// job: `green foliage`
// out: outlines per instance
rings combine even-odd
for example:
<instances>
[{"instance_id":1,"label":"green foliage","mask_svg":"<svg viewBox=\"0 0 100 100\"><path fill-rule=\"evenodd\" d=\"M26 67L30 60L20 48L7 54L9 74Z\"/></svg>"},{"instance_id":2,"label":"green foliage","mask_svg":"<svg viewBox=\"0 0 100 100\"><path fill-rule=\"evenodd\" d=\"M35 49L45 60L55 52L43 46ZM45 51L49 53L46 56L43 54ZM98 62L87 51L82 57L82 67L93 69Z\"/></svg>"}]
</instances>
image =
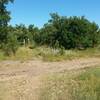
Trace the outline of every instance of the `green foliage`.
<instances>
[{"instance_id":1,"label":"green foliage","mask_svg":"<svg viewBox=\"0 0 100 100\"><path fill-rule=\"evenodd\" d=\"M0 3L0 44L3 44L3 46L0 45L0 49L2 46L4 51L6 51L7 55L11 54L11 51L14 55L17 49L17 44L19 44L21 46L29 47L32 49L34 49L38 44L38 46L45 45L50 47L56 50L57 49L59 49L59 53L61 56L65 54L65 50L63 49L78 49L82 50L88 48L93 48L98 46L99 44L100 46L100 31L99 27L95 22L91 22L84 17L85 16L80 17L74 16L72 17L60 16L56 13L54 13L50 14L51 18L40 30L39 28L34 26L35 25L30 25L27 27L23 24L18 25L14 26L16 27L8 26L8 22L10 21L11 17L10 18L10 13L7 9L6 6L11 2L12 4L13 0L1 0ZM10 32L10 36L9 34ZM14 39L13 37L14 35ZM15 42L15 46L14 44Z\"/></svg>"},{"instance_id":2,"label":"green foliage","mask_svg":"<svg viewBox=\"0 0 100 100\"><path fill-rule=\"evenodd\" d=\"M98 45L98 43L100 36L99 28L97 24L93 22L91 22L84 17L85 16L79 17L77 17L75 16L67 18L67 17L60 16L56 13L52 13L54 14L51 14L51 18L48 22L48 23L44 25L44 26L41 30L39 40L40 38L40 44L46 44L53 47L56 45L56 42L59 42L59 47L63 46L66 49L76 48L80 49L84 49L90 47L94 47Z\"/></svg>"},{"instance_id":3,"label":"green foliage","mask_svg":"<svg viewBox=\"0 0 100 100\"><path fill-rule=\"evenodd\" d=\"M8 33L7 27L8 23L9 22L11 18L10 17L10 13L11 12L7 11L6 6L9 2L13 2L13 0L0 0L0 43L4 42L3 43L6 41Z\"/></svg>"},{"instance_id":4,"label":"green foliage","mask_svg":"<svg viewBox=\"0 0 100 100\"><path fill-rule=\"evenodd\" d=\"M65 53L65 48L64 47L60 47L59 53L60 55L64 55Z\"/></svg>"},{"instance_id":5,"label":"green foliage","mask_svg":"<svg viewBox=\"0 0 100 100\"><path fill-rule=\"evenodd\" d=\"M96 68L92 68L87 70L82 74L77 77L77 79L82 80L87 80L91 79L92 76L99 78L100 78L100 68L98 67Z\"/></svg>"},{"instance_id":6,"label":"green foliage","mask_svg":"<svg viewBox=\"0 0 100 100\"><path fill-rule=\"evenodd\" d=\"M16 36L13 34L9 34L7 38L7 43L2 45L4 46L2 47L5 54L6 55L10 56L11 55L15 55L16 52L18 48L18 42Z\"/></svg>"},{"instance_id":7,"label":"green foliage","mask_svg":"<svg viewBox=\"0 0 100 100\"><path fill-rule=\"evenodd\" d=\"M98 67L96 68L92 68L87 70L76 78L77 82L70 87L72 88L71 92L73 96L72 99L75 100L99 100L100 98L100 94L99 96L100 92L100 84L99 86L100 82L100 68Z\"/></svg>"}]
</instances>

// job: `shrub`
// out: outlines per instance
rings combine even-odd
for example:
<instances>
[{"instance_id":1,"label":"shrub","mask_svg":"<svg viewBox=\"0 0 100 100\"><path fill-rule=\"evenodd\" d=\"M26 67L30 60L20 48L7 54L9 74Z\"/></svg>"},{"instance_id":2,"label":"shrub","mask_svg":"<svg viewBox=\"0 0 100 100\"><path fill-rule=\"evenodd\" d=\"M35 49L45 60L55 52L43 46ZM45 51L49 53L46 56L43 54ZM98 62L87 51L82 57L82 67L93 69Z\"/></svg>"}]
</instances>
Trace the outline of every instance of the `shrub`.
<instances>
[{"instance_id":1,"label":"shrub","mask_svg":"<svg viewBox=\"0 0 100 100\"><path fill-rule=\"evenodd\" d=\"M18 44L17 37L13 34L9 34L7 38L7 42L5 43L3 43L2 47L5 54L5 55L10 56L11 55L15 55L16 52L18 48Z\"/></svg>"}]
</instances>

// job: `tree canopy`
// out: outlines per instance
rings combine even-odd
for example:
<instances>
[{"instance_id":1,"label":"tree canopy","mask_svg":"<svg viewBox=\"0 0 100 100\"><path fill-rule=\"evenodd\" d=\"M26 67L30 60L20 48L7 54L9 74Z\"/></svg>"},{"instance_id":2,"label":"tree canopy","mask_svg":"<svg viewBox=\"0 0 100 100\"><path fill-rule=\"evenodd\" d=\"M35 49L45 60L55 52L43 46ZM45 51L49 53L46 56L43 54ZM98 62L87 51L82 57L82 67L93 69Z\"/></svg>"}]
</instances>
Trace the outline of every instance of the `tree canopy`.
<instances>
[{"instance_id":1,"label":"tree canopy","mask_svg":"<svg viewBox=\"0 0 100 100\"><path fill-rule=\"evenodd\" d=\"M58 47L58 48L73 49L85 49L91 47L93 47L92 48L97 46L100 45L100 29L98 25L94 22L89 21L88 19L83 16L80 17L74 16L69 17L65 16L61 16L56 13L52 13L50 14L51 18L40 30L39 28L34 26L34 24L30 25L27 27L23 24L18 25L14 26L8 25L8 21L9 22L11 18L10 13L7 9L7 5L10 3L13 3L13 0L0 0L0 48L7 51L6 53L9 53L8 56L12 51L14 55L18 47L23 45L26 46L33 45L34 43L37 45L45 45L49 46L53 48Z\"/></svg>"},{"instance_id":2,"label":"tree canopy","mask_svg":"<svg viewBox=\"0 0 100 100\"><path fill-rule=\"evenodd\" d=\"M83 16L81 17L74 16L72 17L60 16L56 13L52 13L54 14L51 14L51 18L48 22L48 23L44 25L44 26L41 30L40 34L41 39L41 43L46 44L53 46L54 46L57 41L59 44L59 46L62 46L67 49L74 48L82 48L93 47L98 44L100 36L98 35L100 34L99 27L95 22L91 22Z\"/></svg>"},{"instance_id":3,"label":"tree canopy","mask_svg":"<svg viewBox=\"0 0 100 100\"><path fill-rule=\"evenodd\" d=\"M0 42L5 42L7 38L8 29L7 31L8 22L10 21L11 17L10 16L10 12L7 10L6 5L11 2L12 4L13 0L0 0Z\"/></svg>"}]
</instances>

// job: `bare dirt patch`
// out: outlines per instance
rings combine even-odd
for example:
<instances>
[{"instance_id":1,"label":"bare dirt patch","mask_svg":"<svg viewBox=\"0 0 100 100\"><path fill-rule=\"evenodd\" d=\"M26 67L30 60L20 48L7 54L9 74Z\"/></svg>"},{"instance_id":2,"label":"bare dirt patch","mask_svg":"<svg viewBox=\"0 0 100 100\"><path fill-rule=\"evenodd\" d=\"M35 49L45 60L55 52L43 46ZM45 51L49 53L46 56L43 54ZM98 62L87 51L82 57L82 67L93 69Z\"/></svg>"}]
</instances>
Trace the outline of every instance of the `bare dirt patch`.
<instances>
[{"instance_id":1,"label":"bare dirt patch","mask_svg":"<svg viewBox=\"0 0 100 100\"><path fill-rule=\"evenodd\" d=\"M23 62L19 61L4 61L0 62L0 78L5 77L5 78L12 77L22 76L24 75L31 76L35 76L33 77L48 73L58 72L66 70L73 70L73 69L75 70L88 67L98 65L100 64L100 59L98 58L88 58L86 59L75 59L70 61L56 62L46 62L35 60L37 61L27 61Z\"/></svg>"}]
</instances>

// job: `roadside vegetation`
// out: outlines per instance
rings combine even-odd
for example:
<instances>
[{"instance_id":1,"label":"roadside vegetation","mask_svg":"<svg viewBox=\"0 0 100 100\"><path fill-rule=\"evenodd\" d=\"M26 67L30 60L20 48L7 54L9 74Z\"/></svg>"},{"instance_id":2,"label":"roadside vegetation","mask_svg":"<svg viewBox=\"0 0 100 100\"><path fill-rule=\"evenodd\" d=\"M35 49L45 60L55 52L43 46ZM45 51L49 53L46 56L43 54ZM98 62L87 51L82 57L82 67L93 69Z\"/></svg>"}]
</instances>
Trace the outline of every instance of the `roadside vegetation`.
<instances>
[{"instance_id":1,"label":"roadside vegetation","mask_svg":"<svg viewBox=\"0 0 100 100\"><path fill-rule=\"evenodd\" d=\"M76 72L72 71L70 72L58 73L46 76L43 81L43 83L41 87L40 97L39 100L100 100L100 68L98 67L94 67L96 68L91 68L83 70L83 71L81 70L80 72Z\"/></svg>"},{"instance_id":2,"label":"roadside vegetation","mask_svg":"<svg viewBox=\"0 0 100 100\"><path fill-rule=\"evenodd\" d=\"M35 59L46 61L50 61L52 62L57 61L72 60L78 58L76 59L83 58L84 58L98 57L99 58L100 56L100 49L98 48L89 48L85 50L81 50L81 51L76 49L72 50L74 49L69 50L55 49L53 49L49 47L41 46L42 47L38 46L40 47L36 47L33 49L28 48L30 47L21 47L17 50L15 55L9 55L11 56L4 55L6 54L2 51L0 51L0 61L5 60L23 60L21 61L28 60L37 60Z\"/></svg>"},{"instance_id":3,"label":"roadside vegetation","mask_svg":"<svg viewBox=\"0 0 100 100\"><path fill-rule=\"evenodd\" d=\"M41 48L41 46L43 47L45 46L52 49L49 51L53 51L54 55L50 54L45 55L47 54L38 53L41 55L45 57L48 56L47 58L50 58L50 55L52 60L54 58L56 59L58 57L54 57L60 55L58 56L62 58L61 54L62 55L64 55L65 52L71 51L73 56L73 53L74 49L76 54L76 51L81 52L81 50L86 51L87 51L86 49L92 48L90 49L97 48L100 44L100 29L98 25L94 22L89 21L88 19L83 16L77 17L79 16L73 16L69 17L65 16L60 16L60 15L56 13L52 13L50 14L51 18L48 21L43 27L39 29L38 27L34 26L34 24L27 27L26 28L25 24L15 25L17 26L12 26L8 24L11 19L10 13L7 9L7 5L11 2L12 4L14 0L1 0L0 3L1 7L0 5L0 50L1 58L6 58L2 56L4 55L7 56L16 56L19 51L21 50L21 51L19 59L24 53L28 51L27 50L31 50L29 55L27 54L25 55L25 59L27 55L28 59L31 55L31 52L32 50L32 53L35 54L33 51L36 50L33 48L40 47L41 49L45 49L46 48ZM25 49L27 49L24 51L23 49L23 53L22 54L22 49L19 49L22 47L26 47ZM28 47L30 48L30 49L26 48ZM68 58L66 57L64 56L64 58ZM48 49L44 50L45 51ZM3 54L1 53L3 52Z\"/></svg>"}]
</instances>

